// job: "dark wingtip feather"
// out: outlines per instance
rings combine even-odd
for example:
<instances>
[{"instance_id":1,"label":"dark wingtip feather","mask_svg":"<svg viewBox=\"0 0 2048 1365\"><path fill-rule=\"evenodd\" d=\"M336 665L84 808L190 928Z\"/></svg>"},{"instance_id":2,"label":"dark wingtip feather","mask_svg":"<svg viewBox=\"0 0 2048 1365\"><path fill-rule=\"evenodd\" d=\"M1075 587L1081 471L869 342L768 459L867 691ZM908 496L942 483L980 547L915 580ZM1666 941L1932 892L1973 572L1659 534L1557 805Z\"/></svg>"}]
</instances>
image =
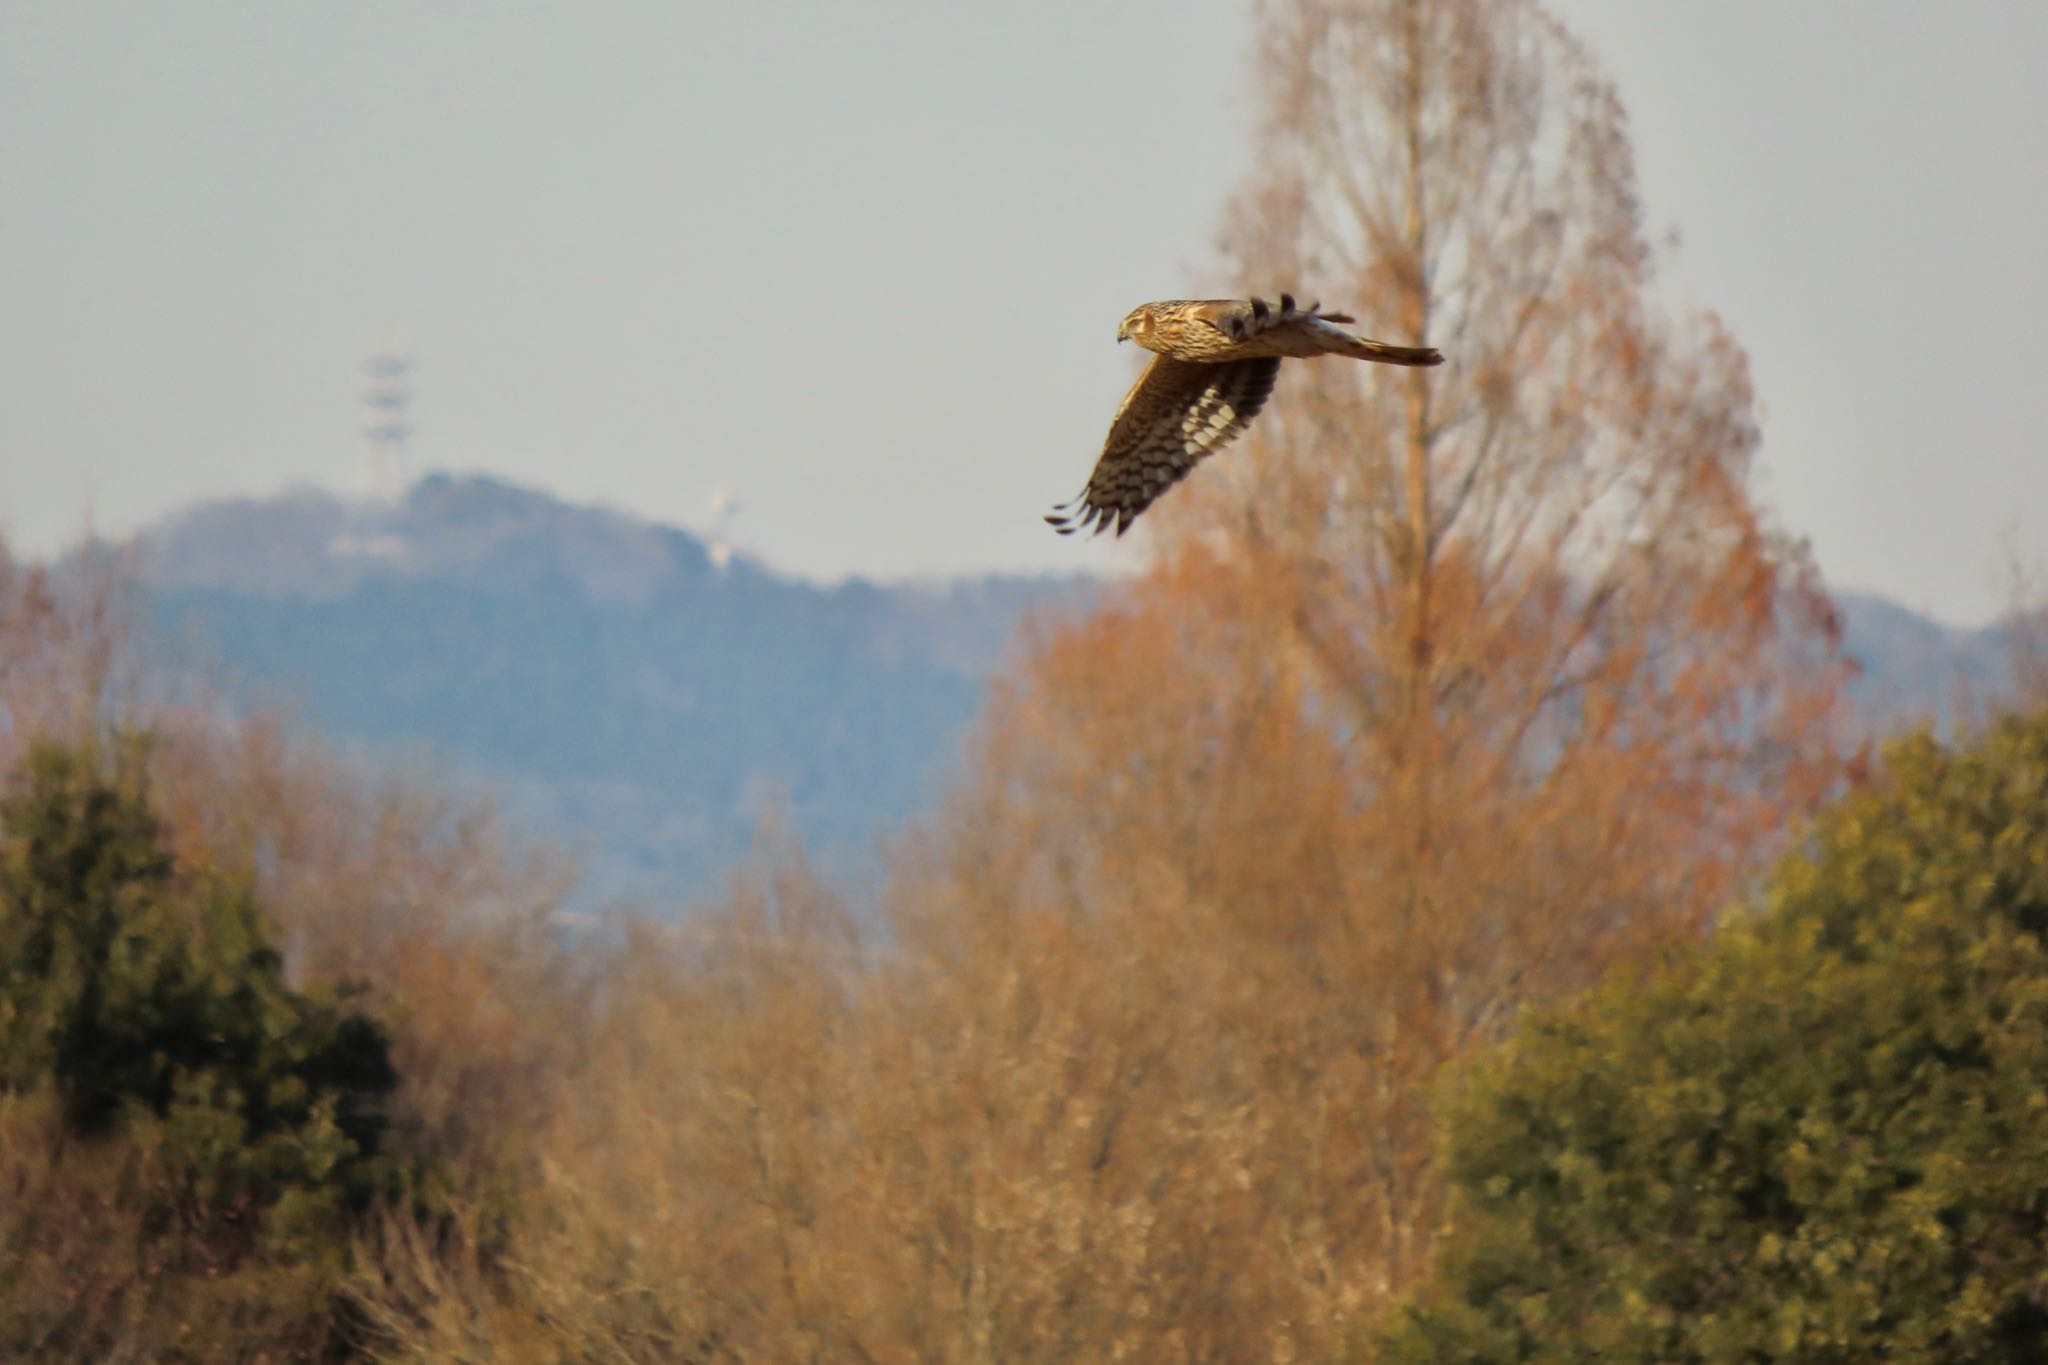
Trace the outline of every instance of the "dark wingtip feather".
<instances>
[{"instance_id":1,"label":"dark wingtip feather","mask_svg":"<svg viewBox=\"0 0 2048 1365\"><path fill-rule=\"evenodd\" d=\"M1062 536L1070 536L1082 531L1097 535L1116 523L1118 514L1114 509L1088 502L1089 489L1085 488L1073 499L1057 506L1043 519Z\"/></svg>"}]
</instances>

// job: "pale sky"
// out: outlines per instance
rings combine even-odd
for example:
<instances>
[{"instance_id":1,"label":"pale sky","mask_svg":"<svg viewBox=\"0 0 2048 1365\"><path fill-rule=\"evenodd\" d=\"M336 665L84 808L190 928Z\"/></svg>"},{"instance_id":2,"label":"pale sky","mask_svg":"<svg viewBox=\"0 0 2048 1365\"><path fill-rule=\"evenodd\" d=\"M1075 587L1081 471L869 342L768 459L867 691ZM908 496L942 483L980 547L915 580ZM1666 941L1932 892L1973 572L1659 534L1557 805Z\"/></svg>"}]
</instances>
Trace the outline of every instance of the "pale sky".
<instances>
[{"instance_id":1,"label":"pale sky","mask_svg":"<svg viewBox=\"0 0 2048 1365\"><path fill-rule=\"evenodd\" d=\"M821 578L1108 566L1119 551L1057 538L1037 518L1083 481L1130 371L1113 326L1133 302L1217 288L1211 240L1249 151L1252 12L1245 0L1053 0L1046 4L621 1L576 6L512 1L0 0L0 526L20 551L45 554L91 524L117 534L198 497L361 485L361 362L383 350L417 359L415 470L483 471L664 520L702 526L715 489L739 500L736 541L775 566ZM2048 316L2048 6L2014 2L1558 0L1556 8L1615 77L1634 123L1649 227L1684 237L1665 284L1674 304L1718 308L1749 352L1764 405L1764 494L1781 522L1812 540L1828 579L1970 623L1999 609L2007 550L2048 563L2048 388L2039 320Z\"/></svg>"}]
</instances>

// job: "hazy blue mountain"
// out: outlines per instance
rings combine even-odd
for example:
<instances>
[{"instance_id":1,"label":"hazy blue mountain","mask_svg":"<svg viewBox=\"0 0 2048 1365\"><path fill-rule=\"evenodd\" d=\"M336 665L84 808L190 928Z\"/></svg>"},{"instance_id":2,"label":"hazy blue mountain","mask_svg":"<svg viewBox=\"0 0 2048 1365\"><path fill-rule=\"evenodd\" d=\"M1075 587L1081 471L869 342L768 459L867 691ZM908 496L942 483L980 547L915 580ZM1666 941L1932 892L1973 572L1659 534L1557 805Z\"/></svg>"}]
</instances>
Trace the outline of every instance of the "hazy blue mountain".
<instances>
[{"instance_id":1,"label":"hazy blue mountain","mask_svg":"<svg viewBox=\"0 0 2048 1365\"><path fill-rule=\"evenodd\" d=\"M574 506L491 479L432 476L393 507L359 506L317 492L199 506L146 533L139 561L155 631L178 654L214 659L245 698L285 702L336 740L428 760L451 775L492 783L520 821L585 851L594 896L672 901L698 890L743 851L763 813L779 808L827 863L850 869L872 854L876 836L940 794L993 667L1025 612L1088 596L1084 579L976 578L933 586L817 585L773 573L740 556L719 567L698 537L603 510Z\"/></svg>"},{"instance_id":2,"label":"hazy blue mountain","mask_svg":"<svg viewBox=\"0 0 2048 1365\"><path fill-rule=\"evenodd\" d=\"M1947 625L1875 595L1840 591L1834 595L1842 620L1846 647L1864 671L1854 689L1860 706L1882 726L1895 726L1925 719L1945 726L1959 711L2000 697L2009 688L2013 649L2005 625L1971 629Z\"/></svg>"},{"instance_id":3,"label":"hazy blue mountain","mask_svg":"<svg viewBox=\"0 0 2048 1365\"><path fill-rule=\"evenodd\" d=\"M155 631L174 651L215 661L244 698L287 702L337 742L376 757L424 757L450 777L491 784L520 823L585 852L592 902L622 896L661 904L701 892L744 850L761 815L778 806L824 863L841 872L871 867L876 837L942 794L991 673L1027 612L1077 609L1093 597L1091 580L987 577L920 586L851 581L831 588L778 574L739 556L722 565L697 536L491 480L431 476L395 506L356 505L319 492L200 505L144 534L140 561ZM1960 688L1994 693L2007 667L2002 634L1949 628L1875 596L1839 594L1849 649L1865 666L1858 697L1883 721L1947 713Z\"/></svg>"}]
</instances>

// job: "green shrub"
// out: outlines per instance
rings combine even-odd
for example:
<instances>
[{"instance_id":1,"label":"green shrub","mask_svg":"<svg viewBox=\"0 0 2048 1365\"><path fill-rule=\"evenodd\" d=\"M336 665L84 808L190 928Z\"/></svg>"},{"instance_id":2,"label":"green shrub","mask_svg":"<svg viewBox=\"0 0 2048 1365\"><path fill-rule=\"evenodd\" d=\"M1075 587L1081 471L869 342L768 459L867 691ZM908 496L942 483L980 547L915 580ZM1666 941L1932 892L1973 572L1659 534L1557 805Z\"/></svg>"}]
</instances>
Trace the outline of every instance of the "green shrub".
<instances>
[{"instance_id":1,"label":"green shrub","mask_svg":"<svg viewBox=\"0 0 2048 1365\"><path fill-rule=\"evenodd\" d=\"M248 888L173 860L149 797L140 740L104 751L43 745L30 752L0 805L0 1140L15 1182L142 1247L82 1244L35 1220L0 1219L0 1353L93 1355L136 1343L104 1336L116 1322L176 1321L176 1352L196 1359L239 1354L258 1331L321 1341L357 1216L395 1184L383 1106L396 1081L384 1031L366 1015L291 988ZM96 1286L106 1301L91 1313L14 1293L41 1274L51 1281ZM170 1354L174 1343L151 1341L148 1353Z\"/></svg>"},{"instance_id":2,"label":"green shrub","mask_svg":"<svg viewBox=\"0 0 2048 1365\"><path fill-rule=\"evenodd\" d=\"M2048 834L2048 719L2005 722L1969 752L1948 752L1923 735L1894 747L1883 782L1825 817L1805 853L1788 860L1760 907L1648 983L1615 983L1575 1008L1531 1019L1511 1044L1470 1072L1450 1117L1447 1160L1459 1197L1437 1280L1389 1332L1384 1358L1407 1361L2036 1361L2048 1359Z\"/></svg>"}]
</instances>

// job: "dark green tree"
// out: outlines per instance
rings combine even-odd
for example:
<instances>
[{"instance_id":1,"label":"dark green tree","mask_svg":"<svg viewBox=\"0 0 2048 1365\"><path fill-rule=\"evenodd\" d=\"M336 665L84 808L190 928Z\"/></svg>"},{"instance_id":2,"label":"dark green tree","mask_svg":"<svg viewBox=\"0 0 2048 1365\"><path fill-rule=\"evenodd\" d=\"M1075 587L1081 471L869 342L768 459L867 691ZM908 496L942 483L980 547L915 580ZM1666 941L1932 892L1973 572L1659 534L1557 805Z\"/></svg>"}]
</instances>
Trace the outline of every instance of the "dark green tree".
<instances>
[{"instance_id":1,"label":"dark green tree","mask_svg":"<svg viewBox=\"0 0 2048 1365\"><path fill-rule=\"evenodd\" d=\"M79 1143L131 1142L147 1145L166 1184L151 1193L166 1223L216 1228L209 1261L266 1245L271 1251L341 1246L345 1221L390 1184L384 1104L396 1081L384 1030L341 1000L316 997L291 987L248 887L174 861L149 798L145 742L133 738L99 747L35 746L0 800L0 1095L53 1094L63 1139Z\"/></svg>"},{"instance_id":2,"label":"dark green tree","mask_svg":"<svg viewBox=\"0 0 2048 1365\"><path fill-rule=\"evenodd\" d=\"M1459 1196L1436 1278L1383 1341L1383 1358L1402 1361L2037 1361L2048 1359L2048 798L2048 717L2004 722L1964 753L1919 736L1893 747L1881 782L1832 811L1755 908L1648 982L1615 982L1574 1008L1531 1018L1515 1040L1469 1073L1449 1123L1448 1165Z\"/></svg>"}]
</instances>

